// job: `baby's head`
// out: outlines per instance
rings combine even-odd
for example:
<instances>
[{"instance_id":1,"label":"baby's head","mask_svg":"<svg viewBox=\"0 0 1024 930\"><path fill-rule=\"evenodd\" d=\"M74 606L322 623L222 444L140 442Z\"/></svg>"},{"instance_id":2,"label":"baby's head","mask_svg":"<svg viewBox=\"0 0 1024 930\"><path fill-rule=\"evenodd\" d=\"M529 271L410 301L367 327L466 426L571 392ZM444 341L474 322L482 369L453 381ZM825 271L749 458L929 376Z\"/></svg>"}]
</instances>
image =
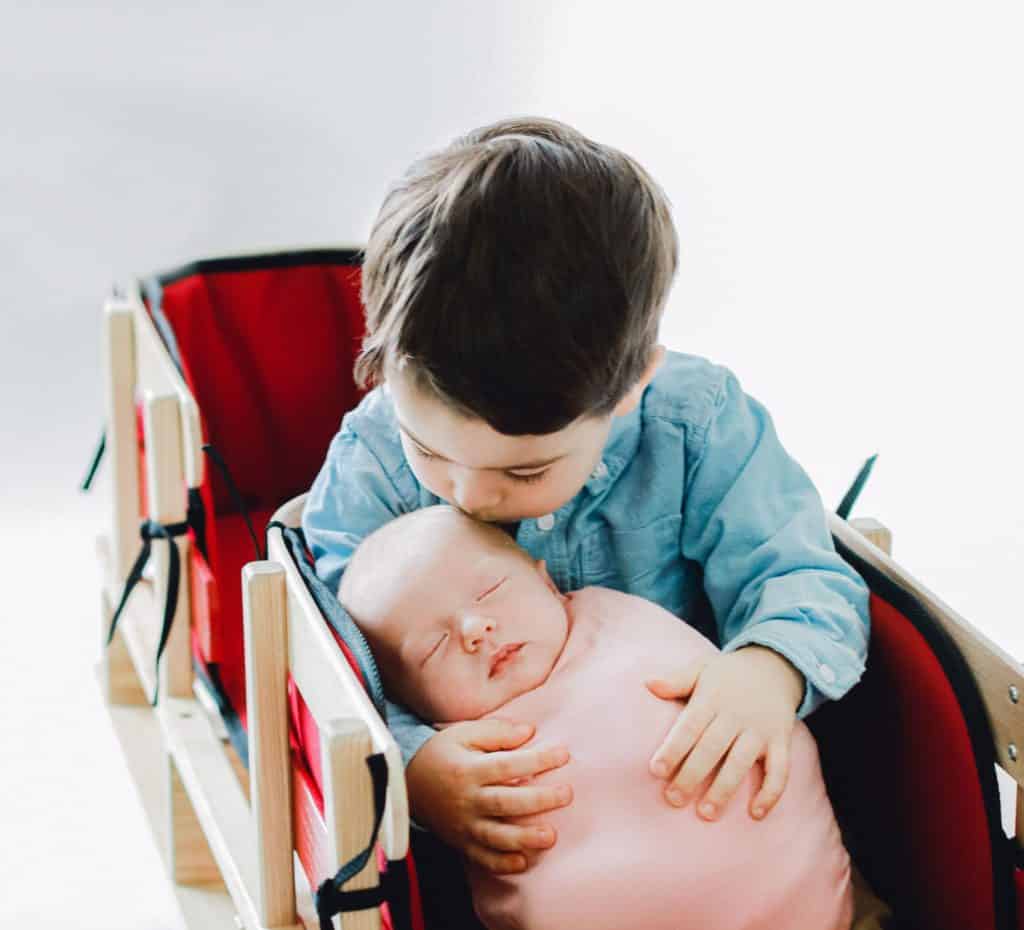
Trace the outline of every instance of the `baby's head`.
<instances>
[{"instance_id":1,"label":"baby's head","mask_svg":"<svg viewBox=\"0 0 1024 930\"><path fill-rule=\"evenodd\" d=\"M341 602L368 639L389 694L428 721L442 723L481 717L547 680L565 644L570 627L563 599L551 581L542 562L536 562L499 528L477 522L449 506L423 509L390 522L363 541L345 571L339 593Z\"/></svg>"}]
</instances>

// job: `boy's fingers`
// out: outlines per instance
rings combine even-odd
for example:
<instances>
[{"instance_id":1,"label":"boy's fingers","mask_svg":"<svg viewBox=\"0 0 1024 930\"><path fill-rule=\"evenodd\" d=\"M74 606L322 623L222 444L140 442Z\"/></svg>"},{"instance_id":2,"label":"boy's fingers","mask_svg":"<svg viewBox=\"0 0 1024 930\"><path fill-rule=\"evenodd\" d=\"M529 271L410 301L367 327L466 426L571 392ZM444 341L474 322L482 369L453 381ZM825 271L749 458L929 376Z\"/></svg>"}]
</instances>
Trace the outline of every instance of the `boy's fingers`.
<instances>
[{"instance_id":1,"label":"boy's fingers","mask_svg":"<svg viewBox=\"0 0 1024 930\"><path fill-rule=\"evenodd\" d=\"M789 749L787 741L777 741L769 745L765 761L765 776L760 789L751 802L750 814L757 819L766 816L776 804L783 793L788 779L789 767Z\"/></svg>"},{"instance_id":2,"label":"boy's fingers","mask_svg":"<svg viewBox=\"0 0 1024 930\"><path fill-rule=\"evenodd\" d=\"M761 753L762 745L759 738L748 731L740 735L731 748L725 762L720 768L711 785L705 793L698 806L698 814L705 819L715 819L724 809L749 774Z\"/></svg>"},{"instance_id":3,"label":"boy's fingers","mask_svg":"<svg viewBox=\"0 0 1024 930\"><path fill-rule=\"evenodd\" d=\"M668 699L677 699L689 696L694 689L701 673L708 664L708 660L702 659L687 666L677 674L651 679L646 682L648 689L659 698Z\"/></svg>"},{"instance_id":4,"label":"boy's fingers","mask_svg":"<svg viewBox=\"0 0 1024 930\"><path fill-rule=\"evenodd\" d=\"M652 757L649 768L654 777L668 778L677 770L680 764L702 737L714 718L714 712L711 707L697 700L691 703L681 712L667 735Z\"/></svg>"},{"instance_id":5,"label":"boy's fingers","mask_svg":"<svg viewBox=\"0 0 1024 930\"><path fill-rule=\"evenodd\" d=\"M535 775L565 765L569 758L569 752L563 747L549 747L540 749L491 752L480 762L480 784L506 784L516 779Z\"/></svg>"},{"instance_id":6,"label":"boy's fingers","mask_svg":"<svg viewBox=\"0 0 1024 930\"><path fill-rule=\"evenodd\" d=\"M528 787L515 788L496 786L489 786L481 788L478 794L478 809L481 813L496 817L525 816L537 814L567 806L572 800L572 788L566 784L558 786Z\"/></svg>"},{"instance_id":7,"label":"boy's fingers","mask_svg":"<svg viewBox=\"0 0 1024 930\"><path fill-rule=\"evenodd\" d=\"M498 719L489 719L460 724L463 744L468 747L487 752L518 749L534 735L534 728L528 724L518 724Z\"/></svg>"},{"instance_id":8,"label":"boy's fingers","mask_svg":"<svg viewBox=\"0 0 1024 930\"><path fill-rule=\"evenodd\" d=\"M540 825L520 826L489 818L476 820L470 829L470 835L475 842L494 851L512 853L546 849L554 845L556 837L554 829L548 826Z\"/></svg>"},{"instance_id":9,"label":"boy's fingers","mask_svg":"<svg viewBox=\"0 0 1024 930\"><path fill-rule=\"evenodd\" d=\"M697 791L701 785L716 768L731 746L737 735L736 725L727 717L716 717L706 729L697 744L691 751L666 790L666 797L674 806L684 806Z\"/></svg>"},{"instance_id":10,"label":"boy's fingers","mask_svg":"<svg viewBox=\"0 0 1024 930\"><path fill-rule=\"evenodd\" d=\"M475 842L471 842L463 848L464 855L476 865L495 874L513 874L525 871L527 864L526 856L522 853L505 853L497 852L484 845Z\"/></svg>"}]
</instances>

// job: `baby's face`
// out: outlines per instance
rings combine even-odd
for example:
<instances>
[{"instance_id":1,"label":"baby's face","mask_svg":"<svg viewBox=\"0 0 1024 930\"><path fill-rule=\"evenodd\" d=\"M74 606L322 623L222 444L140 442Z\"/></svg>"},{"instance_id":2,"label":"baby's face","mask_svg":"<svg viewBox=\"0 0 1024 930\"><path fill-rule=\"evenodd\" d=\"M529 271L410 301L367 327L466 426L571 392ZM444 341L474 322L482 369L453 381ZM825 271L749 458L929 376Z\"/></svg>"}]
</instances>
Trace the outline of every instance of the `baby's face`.
<instances>
[{"instance_id":1,"label":"baby's face","mask_svg":"<svg viewBox=\"0 0 1024 930\"><path fill-rule=\"evenodd\" d=\"M372 559L387 566L360 565L368 583L356 582L346 605L367 635L390 691L424 719L440 723L479 718L545 681L561 653L568 634L568 621L562 598L551 583L542 562L538 563L512 545L480 541L479 536L465 527L466 517L443 513L378 553Z\"/></svg>"}]
</instances>

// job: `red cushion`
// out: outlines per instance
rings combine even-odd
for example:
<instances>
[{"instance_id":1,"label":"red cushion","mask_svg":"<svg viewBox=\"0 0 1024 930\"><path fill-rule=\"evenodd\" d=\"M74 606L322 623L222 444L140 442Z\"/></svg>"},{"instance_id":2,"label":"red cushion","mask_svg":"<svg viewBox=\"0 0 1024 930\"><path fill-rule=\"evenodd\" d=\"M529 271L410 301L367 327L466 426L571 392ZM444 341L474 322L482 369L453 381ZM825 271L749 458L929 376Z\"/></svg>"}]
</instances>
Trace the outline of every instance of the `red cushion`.
<instances>
[{"instance_id":1,"label":"red cushion","mask_svg":"<svg viewBox=\"0 0 1024 930\"><path fill-rule=\"evenodd\" d=\"M328 263L292 267L258 268L191 274L164 284L162 308L174 331L187 381L199 405L206 440L215 445L229 466L234 481L249 504L273 507L308 489L345 411L357 404L360 394L352 379L352 365L363 335L363 315L359 298L360 268ZM219 473L210 474L217 513L235 509Z\"/></svg>"},{"instance_id":2,"label":"red cushion","mask_svg":"<svg viewBox=\"0 0 1024 930\"><path fill-rule=\"evenodd\" d=\"M217 616L211 619L211 624L220 631L217 640L219 644L218 665L221 681L231 703L244 726L246 725L244 643L242 608L241 571L245 564L258 558L245 521L240 515L228 514L217 518L207 525L207 540L215 540L216 556L211 552L217 581L216 590ZM250 516L258 539L263 546L265 526L274 512L269 509L254 510Z\"/></svg>"},{"instance_id":3,"label":"red cushion","mask_svg":"<svg viewBox=\"0 0 1024 930\"><path fill-rule=\"evenodd\" d=\"M823 707L809 721L818 739L829 788L852 851L869 881L900 917L930 930L990 930L995 927L991 847L985 800L966 723L958 699L931 647L910 621L884 599L871 594L872 638L865 677L843 700Z\"/></svg>"}]
</instances>

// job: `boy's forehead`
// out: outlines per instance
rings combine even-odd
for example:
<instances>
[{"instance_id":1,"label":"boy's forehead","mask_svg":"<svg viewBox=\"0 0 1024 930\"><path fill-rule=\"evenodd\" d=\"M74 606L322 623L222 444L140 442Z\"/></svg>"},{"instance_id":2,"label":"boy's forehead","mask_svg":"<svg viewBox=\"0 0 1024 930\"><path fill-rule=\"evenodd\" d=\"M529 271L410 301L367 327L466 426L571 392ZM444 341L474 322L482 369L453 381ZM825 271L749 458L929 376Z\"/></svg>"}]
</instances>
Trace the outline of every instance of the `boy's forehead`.
<instances>
[{"instance_id":1,"label":"boy's forehead","mask_svg":"<svg viewBox=\"0 0 1024 930\"><path fill-rule=\"evenodd\" d=\"M552 434L511 436L497 432L483 420L464 416L413 384L409 378L399 373L389 373L388 382L400 427L411 439L429 452L461 465L479 469L505 470L515 468L538 467L569 455L576 450L587 429L587 421L578 421Z\"/></svg>"}]
</instances>

